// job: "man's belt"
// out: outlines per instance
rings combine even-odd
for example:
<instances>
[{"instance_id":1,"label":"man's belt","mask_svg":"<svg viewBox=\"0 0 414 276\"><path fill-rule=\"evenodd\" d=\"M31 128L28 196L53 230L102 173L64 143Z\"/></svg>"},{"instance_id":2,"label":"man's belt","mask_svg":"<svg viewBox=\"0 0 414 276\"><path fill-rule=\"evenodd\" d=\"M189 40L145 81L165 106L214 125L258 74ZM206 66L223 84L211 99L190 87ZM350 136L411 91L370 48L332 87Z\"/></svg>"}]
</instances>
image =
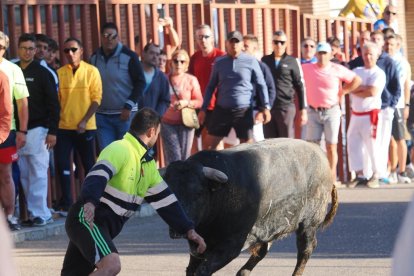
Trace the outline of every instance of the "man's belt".
<instances>
[{"instance_id":1,"label":"man's belt","mask_svg":"<svg viewBox=\"0 0 414 276\"><path fill-rule=\"evenodd\" d=\"M333 105L329 107L314 107L309 105L309 107L315 111L321 111L323 112L328 110L338 105L336 104L334 105Z\"/></svg>"}]
</instances>

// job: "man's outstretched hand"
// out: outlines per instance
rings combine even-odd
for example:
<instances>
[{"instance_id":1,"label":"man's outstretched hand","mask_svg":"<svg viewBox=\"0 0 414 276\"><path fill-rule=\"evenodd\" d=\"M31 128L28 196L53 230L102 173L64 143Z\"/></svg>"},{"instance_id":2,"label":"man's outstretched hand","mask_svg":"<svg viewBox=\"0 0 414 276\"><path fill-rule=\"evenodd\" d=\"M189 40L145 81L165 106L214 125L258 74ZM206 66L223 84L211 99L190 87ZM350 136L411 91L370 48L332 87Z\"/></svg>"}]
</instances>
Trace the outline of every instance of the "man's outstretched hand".
<instances>
[{"instance_id":1,"label":"man's outstretched hand","mask_svg":"<svg viewBox=\"0 0 414 276\"><path fill-rule=\"evenodd\" d=\"M207 246L206 245L204 239L193 229L192 229L187 232L187 239L192 241L198 244L197 251L197 253L201 254L205 251Z\"/></svg>"}]
</instances>

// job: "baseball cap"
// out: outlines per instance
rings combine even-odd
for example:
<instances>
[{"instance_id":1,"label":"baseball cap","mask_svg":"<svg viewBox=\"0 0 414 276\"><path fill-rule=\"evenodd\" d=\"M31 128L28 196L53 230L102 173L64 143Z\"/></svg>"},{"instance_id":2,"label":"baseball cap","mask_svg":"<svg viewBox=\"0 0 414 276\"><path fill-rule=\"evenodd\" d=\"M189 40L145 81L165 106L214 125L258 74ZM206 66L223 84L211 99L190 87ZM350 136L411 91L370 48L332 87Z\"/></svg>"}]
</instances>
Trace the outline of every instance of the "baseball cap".
<instances>
[{"instance_id":1,"label":"baseball cap","mask_svg":"<svg viewBox=\"0 0 414 276\"><path fill-rule=\"evenodd\" d=\"M228 32L227 39L227 40L236 39L240 42L241 41L243 41L243 37L241 33L238 31L233 31L229 33Z\"/></svg>"},{"instance_id":2,"label":"baseball cap","mask_svg":"<svg viewBox=\"0 0 414 276\"><path fill-rule=\"evenodd\" d=\"M331 47L328 43L324 42L319 42L316 49L316 52L325 52L330 53L331 51Z\"/></svg>"}]
</instances>

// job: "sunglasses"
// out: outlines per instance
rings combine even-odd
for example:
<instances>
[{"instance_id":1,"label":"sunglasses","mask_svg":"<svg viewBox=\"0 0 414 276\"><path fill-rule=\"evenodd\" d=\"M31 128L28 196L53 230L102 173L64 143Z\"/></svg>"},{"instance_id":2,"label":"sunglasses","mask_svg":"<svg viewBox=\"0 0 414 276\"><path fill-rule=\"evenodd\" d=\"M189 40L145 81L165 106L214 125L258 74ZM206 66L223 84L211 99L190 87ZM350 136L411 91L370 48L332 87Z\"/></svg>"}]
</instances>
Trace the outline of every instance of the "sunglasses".
<instances>
[{"instance_id":1,"label":"sunglasses","mask_svg":"<svg viewBox=\"0 0 414 276\"><path fill-rule=\"evenodd\" d=\"M174 64L178 65L179 63L183 64L187 61L183 60L174 59L174 61L173 59Z\"/></svg>"},{"instance_id":2,"label":"sunglasses","mask_svg":"<svg viewBox=\"0 0 414 276\"><path fill-rule=\"evenodd\" d=\"M198 41L199 40L207 39L211 37L211 35L198 35L197 39L198 37Z\"/></svg>"},{"instance_id":3,"label":"sunglasses","mask_svg":"<svg viewBox=\"0 0 414 276\"><path fill-rule=\"evenodd\" d=\"M111 34L113 33L105 33L104 32L103 37L109 40L112 40L117 38L118 34L117 33Z\"/></svg>"},{"instance_id":4,"label":"sunglasses","mask_svg":"<svg viewBox=\"0 0 414 276\"><path fill-rule=\"evenodd\" d=\"M72 47L70 48L66 48L62 51L65 51L63 52L67 54L71 51L73 53L75 53L78 49L79 48Z\"/></svg>"},{"instance_id":5,"label":"sunglasses","mask_svg":"<svg viewBox=\"0 0 414 276\"><path fill-rule=\"evenodd\" d=\"M395 12L388 11L384 12L388 15L392 15L390 14L394 15L397 15L397 13Z\"/></svg>"},{"instance_id":6,"label":"sunglasses","mask_svg":"<svg viewBox=\"0 0 414 276\"><path fill-rule=\"evenodd\" d=\"M306 48L314 48L315 46L316 45L304 44L303 47Z\"/></svg>"},{"instance_id":7,"label":"sunglasses","mask_svg":"<svg viewBox=\"0 0 414 276\"><path fill-rule=\"evenodd\" d=\"M2 45L0 45L0 50L6 50L7 49L6 46Z\"/></svg>"},{"instance_id":8,"label":"sunglasses","mask_svg":"<svg viewBox=\"0 0 414 276\"><path fill-rule=\"evenodd\" d=\"M287 42L285 41L277 40L273 40L273 43L276 45L281 44L279 45L283 45Z\"/></svg>"}]
</instances>

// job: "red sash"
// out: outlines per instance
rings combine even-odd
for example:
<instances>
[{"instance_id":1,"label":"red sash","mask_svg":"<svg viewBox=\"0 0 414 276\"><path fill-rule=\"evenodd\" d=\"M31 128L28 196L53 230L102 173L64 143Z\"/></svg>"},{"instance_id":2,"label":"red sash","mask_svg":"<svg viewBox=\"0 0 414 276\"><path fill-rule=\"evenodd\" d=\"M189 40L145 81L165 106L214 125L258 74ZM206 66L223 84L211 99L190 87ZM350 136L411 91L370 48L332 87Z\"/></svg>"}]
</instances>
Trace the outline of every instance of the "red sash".
<instances>
[{"instance_id":1,"label":"red sash","mask_svg":"<svg viewBox=\"0 0 414 276\"><path fill-rule=\"evenodd\" d=\"M378 122L378 115L380 111L380 109L376 109L372 110L364 112L357 112L352 110L352 114L358 116L370 115L371 128L372 136L374 139L376 138Z\"/></svg>"}]
</instances>

